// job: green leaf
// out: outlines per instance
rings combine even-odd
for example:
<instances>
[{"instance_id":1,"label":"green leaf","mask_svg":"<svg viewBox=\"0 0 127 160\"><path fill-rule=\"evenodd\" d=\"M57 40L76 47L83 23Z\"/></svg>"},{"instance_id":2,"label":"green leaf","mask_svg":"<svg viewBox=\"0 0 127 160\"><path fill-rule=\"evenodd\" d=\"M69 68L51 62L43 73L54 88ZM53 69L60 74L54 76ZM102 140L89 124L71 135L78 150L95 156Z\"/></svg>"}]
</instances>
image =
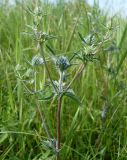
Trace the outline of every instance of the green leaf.
<instances>
[{"instance_id":1,"label":"green leaf","mask_svg":"<svg viewBox=\"0 0 127 160\"><path fill-rule=\"evenodd\" d=\"M34 16L35 13L34 13L30 7L26 7L26 9L25 9L30 15Z\"/></svg>"},{"instance_id":2,"label":"green leaf","mask_svg":"<svg viewBox=\"0 0 127 160\"><path fill-rule=\"evenodd\" d=\"M8 134L6 132L4 135L3 133L0 137L0 145L2 143L8 138Z\"/></svg>"},{"instance_id":3,"label":"green leaf","mask_svg":"<svg viewBox=\"0 0 127 160\"><path fill-rule=\"evenodd\" d=\"M78 32L80 38L86 45L86 42L80 32Z\"/></svg>"},{"instance_id":4,"label":"green leaf","mask_svg":"<svg viewBox=\"0 0 127 160\"><path fill-rule=\"evenodd\" d=\"M46 45L46 46L53 55L54 56L55 56L55 52L54 51L50 46Z\"/></svg>"},{"instance_id":5,"label":"green leaf","mask_svg":"<svg viewBox=\"0 0 127 160\"><path fill-rule=\"evenodd\" d=\"M127 56L127 51L125 51L121 58L116 70L116 76L117 76L121 67Z\"/></svg>"},{"instance_id":6,"label":"green leaf","mask_svg":"<svg viewBox=\"0 0 127 160\"><path fill-rule=\"evenodd\" d=\"M78 97L77 97L72 89L69 89L65 92L64 92L63 96L65 96L69 97L75 101L80 105L81 105L81 103Z\"/></svg>"},{"instance_id":7,"label":"green leaf","mask_svg":"<svg viewBox=\"0 0 127 160\"><path fill-rule=\"evenodd\" d=\"M118 45L118 48L122 48L122 46L124 43L126 39L127 31L127 23L122 34L121 40L120 41Z\"/></svg>"},{"instance_id":8,"label":"green leaf","mask_svg":"<svg viewBox=\"0 0 127 160\"><path fill-rule=\"evenodd\" d=\"M56 149L57 142L56 139L52 139L45 141L43 139L42 143L43 147L47 150L48 149L54 153L58 153L60 151Z\"/></svg>"},{"instance_id":9,"label":"green leaf","mask_svg":"<svg viewBox=\"0 0 127 160\"><path fill-rule=\"evenodd\" d=\"M69 60L69 62L71 62L77 54L76 51Z\"/></svg>"},{"instance_id":10,"label":"green leaf","mask_svg":"<svg viewBox=\"0 0 127 160\"><path fill-rule=\"evenodd\" d=\"M42 97L38 100L40 101L47 101L53 98L54 97L54 93L50 94L52 95Z\"/></svg>"}]
</instances>

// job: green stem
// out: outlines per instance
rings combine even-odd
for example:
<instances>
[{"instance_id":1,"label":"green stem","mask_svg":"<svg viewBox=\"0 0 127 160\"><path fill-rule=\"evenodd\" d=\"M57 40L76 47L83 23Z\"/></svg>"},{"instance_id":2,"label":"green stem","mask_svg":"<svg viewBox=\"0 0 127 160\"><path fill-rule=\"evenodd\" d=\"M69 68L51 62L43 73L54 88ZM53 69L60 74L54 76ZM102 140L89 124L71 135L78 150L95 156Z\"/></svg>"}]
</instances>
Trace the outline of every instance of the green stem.
<instances>
[{"instance_id":1,"label":"green stem","mask_svg":"<svg viewBox=\"0 0 127 160\"><path fill-rule=\"evenodd\" d=\"M55 85L54 84L49 71L46 60L44 54L43 48L43 44L40 43L41 54L43 59L46 70L51 83L53 87L56 92L57 94L58 92L58 91Z\"/></svg>"},{"instance_id":2,"label":"green stem","mask_svg":"<svg viewBox=\"0 0 127 160\"><path fill-rule=\"evenodd\" d=\"M69 89L72 84L76 79L82 72L84 70L85 66L84 64L81 64L78 70L71 81L68 85L65 90L65 92Z\"/></svg>"},{"instance_id":3,"label":"green stem","mask_svg":"<svg viewBox=\"0 0 127 160\"><path fill-rule=\"evenodd\" d=\"M49 140L51 139L51 137L47 126L46 125L45 121L43 117L42 112L38 103L37 104L37 108L41 118L42 123L42 127L44 127L44 128Z\"/></svg>"},{"instance_id":4,"label":"green stem","mask_svg":"<svg viewBox=\"0 0 127 160\"><path fill-rule=\"evenodd\" d=\"M59 71L59 77L60 75L59 84L59 92L58 101L57 116L57 149L58 151L57 156L57 160L60 160L60 152L59 154L60 148L61 134L61 126L60 128L61 123L60 119L61 115L61 111L62 101L62 97L61 93L63 92L63 72Z\"/></svg>"},{"instance_id":5,"label":"green stem","mask_svg":"<svg viewBox=\"0 0 127 160\"><path fill-rule=\"evenodd\" d=\"M60 95L58 98L58 103L57 116L57 149L58 151L57 156L57 160L60 160L60 153L59 155L60 148L61 134L61 132L60 127L61 129L60 124L61 124L60 120L60 116L62 103L62 98Z\"/></svg>"}]
</instances>

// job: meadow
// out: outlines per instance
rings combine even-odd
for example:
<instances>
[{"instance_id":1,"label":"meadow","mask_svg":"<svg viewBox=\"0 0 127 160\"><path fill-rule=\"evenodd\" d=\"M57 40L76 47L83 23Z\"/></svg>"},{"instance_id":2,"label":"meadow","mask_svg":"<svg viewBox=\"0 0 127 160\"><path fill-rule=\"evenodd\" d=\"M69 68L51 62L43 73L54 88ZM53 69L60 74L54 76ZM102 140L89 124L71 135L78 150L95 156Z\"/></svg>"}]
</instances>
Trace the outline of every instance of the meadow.
<instances>
[{"instance_id":1,"label":"meadow","mask_svg":"<svg viewBox=\"0 0 127 160\"><path fill-rule=\"evenodd\" d=\"M64 60L66 56L70 61L66 63L72 63L68 68L64 68L67 72L62 83L63 87L70 86L66 89L74 89L66 92L62 98L61 105L61 113L60 118L61 128L61 135L59 156L57 160L127 160L127 77L127 43L127 21L118 15L111 17L99 10L98 5L91 7L83 1L77 0L67 3L63 0L59 0L56 5L43 1L26 0L21 2L16 1L16 5L11 5L6 1L0 3L0 160L52 160L56 159L56 151L51 144L50 137L57 143L58 120L57 109L57 105L60 96L52 89L52 85L55 89L60 82L59 77L62 69L60 64L54 65L54 56L58 60L61 55ZM44 38L44 48L38 47L38 43L42 43L38 37ZM45 63L42 58L37 59L36 55L45 53ZM35 14L36 9L40 9L37 16ZM48 73L45 64L47 64L50 75ZM37 29L43 32L39 32L33 27L37 26ZM37 66L43 62L45 66Z\"/></svg>"}]
</instances>

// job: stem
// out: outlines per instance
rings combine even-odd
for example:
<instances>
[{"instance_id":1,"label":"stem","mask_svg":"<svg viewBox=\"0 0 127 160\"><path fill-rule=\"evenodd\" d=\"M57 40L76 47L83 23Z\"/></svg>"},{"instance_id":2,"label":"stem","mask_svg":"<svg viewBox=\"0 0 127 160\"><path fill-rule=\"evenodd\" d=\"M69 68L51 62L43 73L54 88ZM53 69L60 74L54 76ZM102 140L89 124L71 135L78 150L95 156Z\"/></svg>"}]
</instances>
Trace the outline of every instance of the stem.
<instances>
[{"instance_id":1,"label":"stem","mask_svg":"<svg viewBox=\"0 0 127 160\"><path fill-rule=\"evenodd\" d=\"M36 78L37 80L37 75L36 70L34 75L35 83L35 88L34 86L35 90L34 88L35 92L37 91L37 87L36 83L37 85Z\"/></svg>"},{"instance_id":2,"label":"stem","mask_svg":"<svg viewBox=\"0 0 127 160\"><path fill-rule=\"evenodd\" d=\"M81 64L78 70L74 76L74 77L68 85L65 90L66 91L69 89L72 84L76 79L82 72L84 70L85 66L84 64Z\"/></svg>"},{"instance_id":3,"label":"stem","mask_svg":"<svg viewBox=\"0 0 127 160\"><path fill-rule=\"evenodd\" d=\"M57 156L57 160L60 160L60 153L59 155L60 147L61 134L60 127L60 116L62 103L62 99L61 94L58 98L58 103L57 116L57 149L58 151Z\"/></svg>"},{"instance_id":4,"label":"stem","mask_svg":"<svg viewBox=\"0 0 127 160\"><path fill-rule=\"evenodd\" d=\"M40 47L42 54L41 54L44 61L44 63L48 76L53 87L56 92L57 93L58 93L57 89L53 82L48 68L47 63L45 59L44 53L43 50L43 46L42 45L44 44L40 44Z\"/></svg>"},{"instance_id":5,"label":"stem","mask_svg":"<svg viewBox=\"0 0 127 160\"><path fill-rule=\"evenodd\" d=\"M42 127L44 127L44 128L49 140L51 139L51 137L49 131L47 127L43 116L41 112L40 106L39 106L37 102L37 108L41 118L42 123Z\"/></svg>"},{"instance_id":6,"label":"stem","mask_svg":"<svg viewBox=\"0 0 127 160\"><path fill-rule=\"evenodd\" d=\"M69 50L71 43L72 42L75 31L76 28L79 21L80 15L80 10L79 13L77 17L76 21L72 30L71 34L68 45L67 44L66 52Z\"/></svg>"},{"instance_id":7,"label":"stem","mask_svg":"<svg viewBox=\"0 0 127 160\"><path fill-rule=\"evenodd\" d=\"M60 71L59 76L60 74L59 85L59 93L62 93L63 89L63 72Z\"/></svg>"},{"instance_id":8,"label":"stem","mask_svg":"<svg viewBox=\"0 0 127 160\"><path fill-rule=\"evenodd\" d=\"M61 124L60 119L61 111L62 101L62 97L61 93L63 92L63 72L60 71L59 74L60 77L59 82L59 92L58 101L57 116L57 148L56 148L58 151L57 156L57 160L60 160L60 153L59 155L60 148L60 144L61 134L60 127L61 129L60 124Z\"/></svg>"}]
</instances>

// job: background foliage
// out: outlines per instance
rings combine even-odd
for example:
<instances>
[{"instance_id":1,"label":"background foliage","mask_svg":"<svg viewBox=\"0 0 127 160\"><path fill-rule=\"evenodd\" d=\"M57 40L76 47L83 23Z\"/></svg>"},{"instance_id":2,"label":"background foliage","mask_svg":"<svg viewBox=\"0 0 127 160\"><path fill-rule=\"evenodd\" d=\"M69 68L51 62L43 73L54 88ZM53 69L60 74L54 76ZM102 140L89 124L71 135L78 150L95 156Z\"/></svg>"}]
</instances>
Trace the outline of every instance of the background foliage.
<instances>
[{"instance_id":1,"label":"background foliage","mask_svg":"<svg viewBox=\"0 0 127 160\"><path fill-rule=\"evenodd\" d=\"M47 33L57 36L58 38L47 43L59 54L70 56L81 47L81 40L78 34L78 32L85 36L94 28L103 36L105 31L104 28L107 26L112 26L111 33L112 40L101 49L99 53L99 61L87 65L84 72L78 78L73 85L74 90L83 104L80 108L75 102L70 99L66 98L63 100L61 117L62 125L62 142L61 159L65 160L96 160L94 159L121 160L126 159L127 145L127 108L126 110L127 102L127 68L126 63L127 47L126 43L127 29L127 22L119 17L117 16L111 18L106 16L99 10L97 5L92 8L90 7L82 1L78 1L66 3L64 1L60 1L55 5L45 2L40 3L40 7L42 7L43 12L47 14L44 19L40 28ZM34 43L30 36L24 36L22 33L27 30L26 24L32 24L33 20L29 13L26 10L27 7L34 9L34 1L27 0L22 4L17 1L15 6L10 6L7 2L0 4L0 89L0 160L34 160L53 159L53 157L47 149L47 151L43 149L41 141L46 138L45 132L42 126L40 116L37 109L35 97L27 93L21 81L16 77L15 68L18 64L23 65L22 71L24 71L27 66L26 59L31 60L37 53ZM51 134L56 136L56 103L47 101L45 102L40 102L41 109ZM41 69L37 79L37 87L40 87L45 81L46 74L44 69ZM56 79L57 75L55 68L50 67L53 79ZM70 69L70 80L74 76L76 69ZM45 48L44 52L49 56L49 50Z\"/></svg>"}]
</instances>

